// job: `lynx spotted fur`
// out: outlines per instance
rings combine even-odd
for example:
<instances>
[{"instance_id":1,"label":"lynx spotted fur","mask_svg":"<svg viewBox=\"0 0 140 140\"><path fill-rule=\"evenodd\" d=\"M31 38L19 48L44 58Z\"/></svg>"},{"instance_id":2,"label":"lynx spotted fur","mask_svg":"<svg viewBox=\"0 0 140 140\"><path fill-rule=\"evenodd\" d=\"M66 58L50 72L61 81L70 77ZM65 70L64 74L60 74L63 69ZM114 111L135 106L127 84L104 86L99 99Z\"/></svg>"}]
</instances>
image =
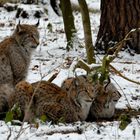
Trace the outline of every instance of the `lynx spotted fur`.
<instances>
[{"instance_id":1,"label":"lynx spotted fur","mask_svg":"<svg viewBox=\"0 0 140 140\"><path fill-rule=\"evenodd\" d=\"M33 115L35 116L29 116L25 119L30 122L30 118L34 117L39 117L46 114L47 118L48 118L54 122L58 122L59 120L63 120L64 122L68 122L83 121L87 118L89 111L93 101L94 100L96 95L95 95L92 87L87 81L87 84L83 86L81 80L77 81L76 80L77 90L79 86L79 90L76 91L78 92L73 92L73 94L69 94L56 85L52 83L46 81L42 81L34 83L32 85L24 81L21 82L16 85L16 92L14 96L14 98L24 112L26 111L26 105L29 104L30 98L31 100L31 94L32 96L34 91L35 92L30 110L28 114ZM12 107L13 103L10 104ZM27 87L31 87L32 88L27 88ZM14 101L15 104L14 100L11 101L13 102ZM27 101L27 103L24 102ZM27 90L30 89L32 90ZM33 93L32 91L33 88ZM70 89L73 90L75 89Z\"/></svg>"}]
</instances>

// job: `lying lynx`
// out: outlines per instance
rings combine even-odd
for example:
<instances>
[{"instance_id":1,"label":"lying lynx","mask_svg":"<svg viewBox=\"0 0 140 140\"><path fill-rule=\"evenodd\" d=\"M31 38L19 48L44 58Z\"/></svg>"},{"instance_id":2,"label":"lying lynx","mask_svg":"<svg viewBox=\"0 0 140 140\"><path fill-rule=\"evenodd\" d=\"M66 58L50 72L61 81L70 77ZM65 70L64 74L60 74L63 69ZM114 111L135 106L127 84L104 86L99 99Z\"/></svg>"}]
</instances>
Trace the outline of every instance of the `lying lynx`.
<instances>
[{"instance_id":1,"label":"lying lynx","mask_svg":"<svg viewBox=\"0 0 140 140\"><path fill-rule=\"evenodd\" d=\"M90 109L90 114L92 118L97 118L95 119L102 118L109 118L113 117L113 116L115 112L115 106L119 99L120 99L121 95L116 88L112 83L109 83L106 87L102 88L104 87L97 87L101 89L98 90L98 94L97 92L98 95L95 100L94 100Z\"/></svg>"},{"instance_id":2,"label":"lying lynx","mask_svg":"<svg viewBox=\"0 0 140 140\"><path fill-rule=\"evenodd\" d=\"M93 85L93 88L92 85L88 87L92 87L93 91L96 92L95 95L97 95L97 96L93 102L91 107L90 110L90 118L111 118L114 114L115 109L115 105L121 96L117 89L116 88L111 82L106 88L101 87L103 86L97 85ZM85 84L86 86L87 82L86 78L83 78L86 76L79 76L75 78L69 78L64 81L61 87L64 90L68 92L68 94L73 94L77 92L76 83L78 80L79 82L79 77L82 79L80 79L84 86ZM72 91L70 90L73 89ZM79 88L78 90L80 90ZM82 87L81 88L82 90Z\"/></svg>"},{"instance_id":3,"label":"lying lynx","mask_svg":"<svg viewBox=\"0 0 140 140\"><path fill-rule=\"evenodd\" d=\"M14 108L14 105L18 105L20 107L21 111L22 115L21 113L20 120L21 118L23 119L24 114L25 116L25 111L28 110L28 107L32 97L33 93L34 93L33 88L31 84L25 81L22 81L18 83L15 87L14 93L12 95L11 93L8 99L8 105L10 110L13 106ZM33 108L33 103L32 101L31 107L30 107L28 112L26 112L26 120L28 121L32 121L32 120L34 117L34 110L32 110Z\"/></svg>"},{"instance_id":4,"label":"lying lynx","mask_svg":"<svg viewBox=\"0 0 140 140\"><path fill-rule=\"evenodd\" d=\"M83 121L87 118L89 111L93 101L94 100L96 95L94 93L92 86L87 81L86 85L82 85L84 84L79 80L80 81L76 81L77 89L77 93L72 91L76 89L71 89L71 90L73 94L69 94L61 89L61 88L54 84L46 81L37 82L32 84L32 85L24 81L20 82L16 85L16 92L13 99L13 97L9 98L15 100L9 101L11 106L17 102L21 108L24 114L26 110L32 95L34 91L35 93L31 107L29 112L28 110L28 116L26 116L26 121L30 121L30 119L34 117L34 116L39 117L46 114L47 118L48 118L54 122L58 122L58 121L63 119L64 122L68 122Z\"/></svg>"},{"instance_id":5,"label":"lying lynx","mask_svg":"<svg viewBox=\"0 0 140 140\"><path fill-rule=\"evenodd\" d=\"M14 31L13 35L4 40L0 43L0 84L5 84L10 83L8 84L14 85L18 83L18 82L22 80L26 77L28 68L30 61L32 51L39 45L39 33L37 30L37 29L36 25L18 24L15 31Z\"/></svg>"}]
</instances>

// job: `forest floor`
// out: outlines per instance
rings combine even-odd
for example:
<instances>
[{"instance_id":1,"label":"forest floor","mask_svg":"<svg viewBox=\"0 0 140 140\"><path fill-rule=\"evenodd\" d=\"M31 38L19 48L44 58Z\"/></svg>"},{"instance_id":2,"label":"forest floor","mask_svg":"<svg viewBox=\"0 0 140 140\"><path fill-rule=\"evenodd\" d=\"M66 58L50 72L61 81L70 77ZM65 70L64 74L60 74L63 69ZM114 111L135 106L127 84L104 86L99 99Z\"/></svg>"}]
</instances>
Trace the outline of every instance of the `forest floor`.
<instances>
[{"instance_id":1,"label":"forest floor","mask_svg":"<svg viewBox=\"0 0 140 140\"><path fill-rule=\"evenodd\" d=\"M69 124L64 124L60 123L56 125L51 124L51 122L41 123L40 121L38 127L25 123L21 132L22 132L19 138L21 140L96 140L139 140L140 134L140 85L129 82L112 72L110 75L112 81L120 92L122 96L118 102L116 106L116 110L115 114L113 118L109 120L98 120L91 122L77 122ZM63 80L70 76L74 75L70 68L70 66L75 58L84 59L86 58L85 48L78 48L75 42L75 47L68 52L66 50L66 42L65 35L63 27L63 22L62 17L58 17L53 11L49 5L29 5L17 4L18 8L23 8L28 14L28 18L23 18L21 17L17 18L15 17L17 10L9 12L4 7L0 7L0 41L7 36L11 35L15 27L18 22L24 23L35 24L38 20L35 16L36 11L39 11L41 15L39 28L40 36L40 44L36 51L34 52L28 74L27 81L34 82L40 80L43 75L43 80L48 80L54 73L58 73L57 77L52 82L60 86ZM136 81L140 81L140 55L137 54L131 55L126 51L121 51L118 56L111 64L120 72L127 77ZM100 14L99 10L100 4L99 0L87 0L89 7L95 9L96 12L90 13L90 17L91 23L93 42L95 43L96 38L100 22ZM11 140L15 139L20 130L20 126L16 125L11 125L11 123L5 123L4 121L0 121L0 139L5 140L9 138ZM80 13L75 11L74 14L75 21L75 25L77 30L78 41L84 46L84 36ZM120 117L124 114L127 116L128 124L124 130L120 130ZM100 63L104 55L96 55L97 63ZM84 74L85 70L77 69L76 72L78 74ZM46 11L46 14L44 9L48 9L48 15Z\"/></svg>"}]
</instances>

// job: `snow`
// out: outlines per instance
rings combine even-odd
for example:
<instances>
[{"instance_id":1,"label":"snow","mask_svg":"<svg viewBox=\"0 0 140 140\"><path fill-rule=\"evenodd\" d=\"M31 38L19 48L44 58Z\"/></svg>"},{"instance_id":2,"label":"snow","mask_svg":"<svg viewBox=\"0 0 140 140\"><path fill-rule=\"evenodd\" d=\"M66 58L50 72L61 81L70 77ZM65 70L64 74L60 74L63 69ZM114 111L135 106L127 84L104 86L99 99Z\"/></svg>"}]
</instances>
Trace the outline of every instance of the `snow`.
<instances>
[{"instance_id":1,"label":"snow","mask_svg":"<svg viewBox=\"0 0 140 140\"><path fill-rule=\"evenodd\" d=\"M16 10L9 13L4 9L0 7L0 40L1 40L12 33L15 27L18 22L25 23L34 24L39 20L33 16L36 10L43 11L42 16L40 20L39 30L40 34L40 45L34 53L32 59L28 74L27 81L32 82L38 81L44 76L43 80L47 80L55 73L59 73L56 78L53 82L59 86L61 85L62 81L68 77L73 76L74 74L72 66L69 68L70 64L77 59L85 59L86 57L85 48L75 48L70 50L70 52L66 52L66 40L63 27L63 22L62 17L58 17L53 11L51 7L47 5L28 5L18 4L18 6L28 11L29 13L29 19L25 19L21 18L17 19L15 18ZM132 117L131 123L123 131L119 129L120 121L91 122L77 122L70 124L62 124L54 125L50 122L44 123L39 122L38 125L40 126L32 126L26 123L24 124L20 140L85 140L125 140L139 140L140 134L140 127L139 123L140 119L138 115L137 119ZM111 73L111 79L118 89L122 95L122 96L116 106L116 107L121 109L127 108L129 104L133 109L140 109L140 85L135 84L127 81L120 77L114 73ZM135 54L134 56L130 56L130 54L125 52L121 52L118 57L113 61L112 65L124 75L129 78L140 82L140 55ZM6 140L11 130L10 140L12 140L16 137L20 130L20 126L16 125L12 125L8 122L6 125L4 121L0 121L0 139ZM90 13L91 24L93 41L95 43L100 21L100 12ZM78 36L81 44L84 46L84 36L80 13L76 12L74 14L76 27ZM100 6L100 0L87 0L88 6L99 10ZM85 71L77 68L76 73L79 74L85 74ZM96 57L99 63L103 56L99 55L98 54ZM48 9L48 15L44 14L44 8ZM48 24L52 24L52 32L48 28ZM132 100L135 96L138 100ZM75 3L77 1L71 0Z\"/></svg>"}]
</instances>

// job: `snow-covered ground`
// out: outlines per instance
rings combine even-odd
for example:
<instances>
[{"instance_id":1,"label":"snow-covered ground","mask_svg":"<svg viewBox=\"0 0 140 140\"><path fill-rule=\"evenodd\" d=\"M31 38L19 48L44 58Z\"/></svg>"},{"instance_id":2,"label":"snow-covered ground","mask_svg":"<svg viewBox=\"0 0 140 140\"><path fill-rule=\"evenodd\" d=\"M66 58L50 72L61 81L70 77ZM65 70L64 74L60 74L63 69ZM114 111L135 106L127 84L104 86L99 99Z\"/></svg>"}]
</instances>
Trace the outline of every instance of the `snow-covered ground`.
<instances>
[{"instance_id":1,"label":"snow-covered ground","mask_svg":"<svg viewBox=\"0 0 140 140\"><path fill-rule=\"evenodd\" d=\"M40 80L43 75L46 81L53 73L59 72L58 76L53 82L60 86L62 81L67 77L73 75L73 72L69 68L72 61L76 58L82 58L82 59L86 57L85 48L78 48L75 44L75 48L69 52L66 52L66 41L63 26L63 22L62 17L58 17L53 11L50 6L44 5L37 6L35 5L28 5L18 4L18 8L19 7L23 8L28 11L29 15L29 19L18 18L20 19L15 18L16 11L8 12L4 9L0 7L0 40L3 40L3 38L11 34L15 28L15 25L19 22L24 23L35 24L38 19L34 17L35 10L38 10L42 12L39 28L40 36L40 45L34 53L29 70L27 81L32 82ZM22 140L103 140L140 140L140 126L139 122L140 120L138 115L137 119L132 117L131 123L123 131L119 129L120 121L116 121L108 122L110 121L100 122L78 122L71 124L63 124L53 125L50 123L44 123L46 124L39 123L39 127L29 125L25 123L23 127L22 133L19 139ZM122 95L116 107L120 109L125 109L129 106L134 109L140 110L140 85L135 84L127 81L115 74L111 74L112 80ZM121 52L118 57L113 61L112 65L117 69L124 75L129 78L140 82L140 55L129 56L129 53ZM0 139L5 140L10 136L10 140L13 140L17 135L20 129L20 126L6 124L2 121L0 121ZM100 12L90 13L91 24L93 41L95 44L96 37L98 30L100 19ZM80 13L75 11L74 15L75 19L75 25L77 30L77 34L79 38L81 44L84 45L84 36ZM97 8L99 10L100 3L99 0L87 0L89 7ZM44 8L48 9L48 15L44 13ZM98 61L103 57L99 55L96 57ZM52 30L47 26L51 24L52 26ZM84 71L78 70L81 74ZM74 2L76 0L71 0ZM11 136L9 135L11 131Z\"/></svg>"}]
</instances>

